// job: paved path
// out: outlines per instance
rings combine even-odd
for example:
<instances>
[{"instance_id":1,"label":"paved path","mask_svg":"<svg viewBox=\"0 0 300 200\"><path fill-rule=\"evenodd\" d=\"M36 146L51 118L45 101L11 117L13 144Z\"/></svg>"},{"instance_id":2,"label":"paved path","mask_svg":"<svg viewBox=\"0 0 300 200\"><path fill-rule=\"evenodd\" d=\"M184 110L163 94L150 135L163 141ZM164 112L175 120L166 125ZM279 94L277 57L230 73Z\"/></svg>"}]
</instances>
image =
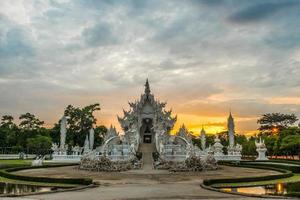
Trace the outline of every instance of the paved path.
<instances>
[{"instance_id":1,"label":"paved path","mask_svg":"<svg viewBox=\"0 0 300 200\"><path fill-rule=\"evenodd\" d=\"M139 151L143 153L143 170L146 171L150 171L148 172L154 171L153 166L153 159L152 154L155 150L155 144L150 144L144 143L140 145L140 147ZM156 169L155 171L157 171Z\"/></svg>"},{"instance_id":2,"label":"paved path","mask_svg":"<svg viewBox=\"0 0 300 200\"><path fill-rule=\"evenodd\" d=\"M124 184L105 186L101 186L97 188L89 189L78 191L57 193L41 195L37 195L19 198L15 199L22 200L87 200L114 200L116 199L125 200L166 199L218 199L235 200L233 199L241 200L245 199L249 200L260 199L265 199L263 198L253 198L236 195L225 194L202 189L197 182L192 182L188 183L184 182L182 183L154 184Z\"/></svg>"}]
</instances>

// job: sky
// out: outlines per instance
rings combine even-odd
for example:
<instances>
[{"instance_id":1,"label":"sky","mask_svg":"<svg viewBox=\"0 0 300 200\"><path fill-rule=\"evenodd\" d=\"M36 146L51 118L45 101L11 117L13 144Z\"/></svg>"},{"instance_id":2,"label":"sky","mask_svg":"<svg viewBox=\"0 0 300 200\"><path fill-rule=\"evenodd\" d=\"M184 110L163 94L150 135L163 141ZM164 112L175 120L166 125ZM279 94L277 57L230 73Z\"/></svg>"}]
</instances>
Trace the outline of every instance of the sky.
<instances>
[{"instance_id":1,"label":"sky","mask_svg":"<svg viewBox=\"0 0 300 200\"><path fill-rule=\"evenodd\" d=\"M230 109L236 121L236 132L242 134L253 134L258 128L256 121L262 114L270 112L295 113L300 118L300 1L296 0L172 0L110 0L0 0L0 115L10 114L17 118L21 113L31 112L44 121L47 127L51 127L62 117L65 107L70 104L80 107L99 102L102 110L96 113L98 124L119 126L116 115L122 116L122 109L128 109L128 102L139 98L144 89L145 81L148 77L152 93L161 101L167 101L167 108L179 117L175 129L184 123L190 131L198 133L203 125L209 134L225 130L228 113Z\"/></svg>"}]
</instances>

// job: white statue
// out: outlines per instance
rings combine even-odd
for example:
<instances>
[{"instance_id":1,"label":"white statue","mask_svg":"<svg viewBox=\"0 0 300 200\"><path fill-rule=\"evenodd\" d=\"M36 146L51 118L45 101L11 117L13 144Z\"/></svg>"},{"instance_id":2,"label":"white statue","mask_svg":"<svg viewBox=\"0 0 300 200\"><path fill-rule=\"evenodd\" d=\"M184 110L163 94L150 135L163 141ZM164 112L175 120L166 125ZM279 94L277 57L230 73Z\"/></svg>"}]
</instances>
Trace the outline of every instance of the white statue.
<instances>
[{"instance_id":1,"label":"white statue","mask_svg":"<svg viewBox=\"0 0 300 200\"><path fill-rule=\"evenodd\" d=\"M235 131L234 128L235 130L234 118L232 116L231 111L230 113L227 121L228 133L229 143L229 147L233 147L235 145L234 138Z\"/></svg>"},{"instance_id":2,"label":"white statue","mask_svg":"<svg viewBox=\"0 0 300 200\"><path fill-rule=\"evenodd\" d=\"M90 147L89 144L90 146L88 136L87 134L85 139L84 146L84 153L88 153L90 151Z\"/></svg>"},{"instance_id":3,"label":"white statue","mask_svg":"<svg viewBox=\"0 0 300 200\"><path fill-rule=\"evenodd\" d=\"M80 155L81 153L82 148L80 146L76 145L77 146L73 146L72 149L72 154L75 155Z\"/></svg>"},{"instance_id":4,"label":"white statue","mask_svg":"<svg viewBox=\"0 0 300 200\"><path fill-rule=\"evenodd\" d=\"M159 148L159 152L162 156L165 152L164 146L161 140L160 142Z\"/></svg>"},{"instance_id":5,"label":"white statue","mask_svg":"<svg viewBox=\"0 0 300 200\"><path fill-rule=\"evenodd\" d=\"M60 147L63 148L64 148L65 144L66 134L67 130L66 125L67 127L67 120L65 116L63 116L60 123Z\"/></svg>"},{"instance_id":6,"label":"white statue","mask_svg":"<svg viewBox=\"0 0 300 200\"><path fill-rule=\"evenodd\" d=\"M59 148L57 144L56 143L52 143L51 151L52 150L53 151L53 155L58 155L59 153Z\"/></svg>"},{"instance_id":7,"label":"white statue","mask_svg":"<svg viewBox=\"0 0 300 200\"><path fill-rule=\"evenodd\" d=\"M186 156L188 157L186 158L190 157L195 156L195 152L192 144L187 144L186 150L187 152Z\"/></svg>"},{"instance_id":8,"label":"white statue","mask_svg":"<svg viewBox=\"0 0 300 200\"><path fill-rule=\"evenodd\" d=\"M37 158L36 159L32 161L31 166L42 166L43 164L43 163L45 156L37 156Z\"/></svg>"},{"instance_id":9,"label":"white statue","mask_svg":"<svg viewBox=\"0 0 300 200\"><path fill-rule=\"evenodd\" d=\"M206 147L206 133L203 127L202 126L201 134L200 132L201 141L201 145L202 151L205 151Z\"/></svg>"},{"instance_id":10,"label":"white statue","mask_svg":"<svg viewBox=\"0 0 300 200\"><path fill-rule=\"evenodd\" d=\"M256 160L268 160L267 156L266 158L266 153L267 149L265 145L264 140L262 140L261 136L259 142L256 142L255 140L256 150L258 153L258 158L257 156Z\"/></svg>"},{"instance_id":11,"label":"white statue","mask_svg":"<svg viewBox=\"0 0 300 200\"><path fill-rule=\"evenodd\" d=\"M89 144L90 150L93 150L94 144L94 130L92 127L89 131Z\"/></svg>"},{"instance_id":12,"label":"white statue","mask_svg":"<svg viewBox=\"0 0 300 200\"><path fill-rule=\"evenodd\" d=\"M214 143L213 147L214 151L214 155L220 156L223 155L223 146L220 142L220 140L218 136L217 134L214 140L215 143Z\"/></svg>"},{"instance_id":13,"label":"white statue","mask_svg":"<svg viewBox=\"0 0 300 200\"><path fill-rule=\"evenodd\" d=\"M241 155L242 149L242 145L241 145L237 143L236 146L235 151L235 155Z\"/></svg>"},{"instance_id":14,"label":"white statue","mask_svg":"<svg viewBox=\"0 0 300 200\"><path fill-rule=\"evenodd\" d=\"M60 150L63 155L66 151L65 144L67 129L67 120L65 116L63 116L60 123Z\"/></svg>"},{"instance_id":15,"label":"white statue","mask_svg":"<svg viewBox=\"0 0 300 200\"><path fill-rule=\"evenodd\" d=\"M135 155L136 154L135 147L134 143L133 142L130 146L130 153Z\"/></svg>"}]
</instances>

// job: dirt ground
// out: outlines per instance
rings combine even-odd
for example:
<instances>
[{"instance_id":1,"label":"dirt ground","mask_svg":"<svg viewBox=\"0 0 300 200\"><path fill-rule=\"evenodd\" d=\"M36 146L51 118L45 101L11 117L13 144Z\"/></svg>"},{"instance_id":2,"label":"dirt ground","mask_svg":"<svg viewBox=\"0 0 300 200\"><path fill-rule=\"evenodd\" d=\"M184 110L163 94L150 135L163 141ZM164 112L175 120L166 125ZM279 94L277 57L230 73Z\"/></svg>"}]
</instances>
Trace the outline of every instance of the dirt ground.
<instances>
[{"instance_id":1,"label":"dirt ground","mask_svg":"<svg viewBox=\"0 0 300 200\"><path fill-rule=\"evenodd\" d=\"M77 167L70 166L68 167L48 168L32 169L15 172L20 175L39 176L52 177L75 178L84 178L82 177L92 178L95 182L102 183L118 184L121 183L128 184L145 182L147 183L151 182L160 183L169 183L188 181L193 180L197 181L202 182L203 179L224 178L231 178L246 177L261 176L277 174L280 172L248 168L221 166L219 170L200 172L182 172L172 173L168 171L164 170L133 170L125 172L93 172L82 170L78 170Z\"/></svg>"},{"instance_id":2,"label":"dirt ground","mask_svg":"<svg viewBox=\"0 0 300 200\"><path fill-rule=\"evenodd\" d=\"M73 177L88 177L99 183L100 187L77 191L57 193L52 194L36 195L20 198L18 199L35 200L66 200L64 199L79 200L120 199L184 199L256 199L253 198L227 194L206 190L201 188L200 185L205 178L224 178L261 176L275 174L279 172L256 169L246 168L238 168L225 166L221 166L220 170L191 173L184 172L172 173L162 170L133 170L126 172L114 173L102 172L92 172L79 170L75 167L44 168L19 171L17 174L35 176L58 177L64 177L68 178Z\"/></svg>"}]
</instances>

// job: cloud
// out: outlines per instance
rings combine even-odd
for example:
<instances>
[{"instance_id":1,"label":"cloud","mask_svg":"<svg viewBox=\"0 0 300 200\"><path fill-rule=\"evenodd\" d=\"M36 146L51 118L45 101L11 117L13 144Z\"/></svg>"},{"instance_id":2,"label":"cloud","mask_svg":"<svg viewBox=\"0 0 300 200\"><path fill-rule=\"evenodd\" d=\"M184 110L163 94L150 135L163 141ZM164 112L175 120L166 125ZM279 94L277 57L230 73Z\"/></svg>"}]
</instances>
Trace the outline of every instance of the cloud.
<instances>
[{"instance_id":1,"label":"cloud","mask_svg":"<svg viewBox=\"0 0 300 200\"><path fill-rule=\"evenodd\" d=\"M252 22L256 22L262 20L275 14L281 11L285 11L296 6L299 7L299 2L295 1L270 1L272 2L265 3L261 3L253 5L250 6L235 13L228 18L233 22L242 23Z\"/></svg>"},{"instance_id":2,"label":"cloud","mask_svg":"<svg viewBox=\"0 0 300 200\"><path fill-rule=\"evenodd\" d=\"M1 27L0 36L0 59L24 56L32 56L34 53L34 49L32 45L31 44L32 42L30 38L29 34L24 27L16 24L8 19L4 16L0 14L0 29Z\"/></svg>"},{"instance_id":3,"label":"cloud","mask_svg":"<svg viewBox=\"0 0 300 200\"><path fill-rule=\"evenodd\" d=\"M22 29L17 28L13 28L9 30L2 36L2 37L0 45L0 58L4 58L24 56L31 56L34 54L34 50L30 44L30 43L26 37L26 35Z\"/></svg>"},{"instance_id":4,"label":"cloud","mask_svg":"<svg viewBox=\"0 0 300 200\"><path fill-rule=\"evenodd\" d=\"M107 24L96 24L96 25L85 29L82 34L87 45L91 46L92 47L104 46L116 44L118 43L118 39L114 34L111 27Z\"/></svg>"},{"instance_id":5,"label":"cloud","mask_svg":"<svg viewBox=\"0 0 300 200\"><path fill-rule=\"evenodd\" d=\"M0 89L1 93L0 114L28 111L34 112L49 124L56 122L64 107L69 104L83 105L100 101L103 113L99 113L99 121L116 123L115 114L121 112L123 107L127 106L127 101L138 98L143 91L143 85L146 78L150 80L151 89L158 99L168 101L168 106L185 119L187 124L194 117L193 124L215 123L214 118L225 119L230 106L240 120L250 120L241 122L240 130L249 129L256 125L254 118L264 112L291 112L300 113L298 108L282 97L287 96L291 99L297 99L300 86L299 78L300 74L299 59L299 15L297 1L279 1L275 0L234 2L229 0L217 1L160 1L156 0L142 1L123 1L69 0L15 1L13 5L10 0L2 0L0 4ZM273 98L281 101L282 105L274 104Z\"/></svg>"}]
</instances>

